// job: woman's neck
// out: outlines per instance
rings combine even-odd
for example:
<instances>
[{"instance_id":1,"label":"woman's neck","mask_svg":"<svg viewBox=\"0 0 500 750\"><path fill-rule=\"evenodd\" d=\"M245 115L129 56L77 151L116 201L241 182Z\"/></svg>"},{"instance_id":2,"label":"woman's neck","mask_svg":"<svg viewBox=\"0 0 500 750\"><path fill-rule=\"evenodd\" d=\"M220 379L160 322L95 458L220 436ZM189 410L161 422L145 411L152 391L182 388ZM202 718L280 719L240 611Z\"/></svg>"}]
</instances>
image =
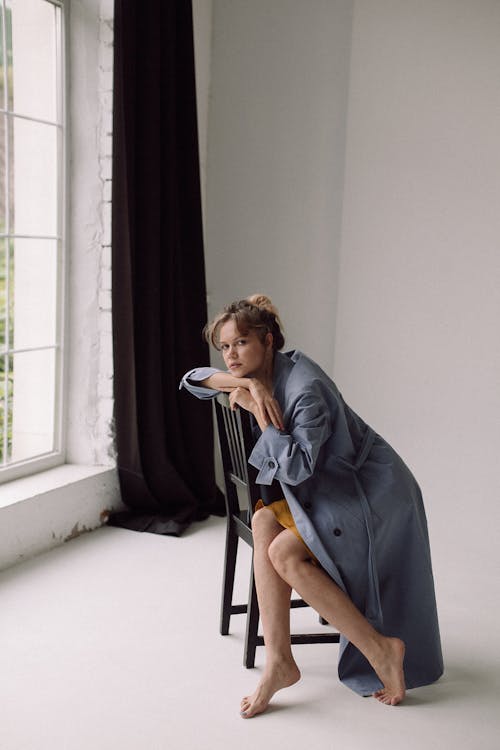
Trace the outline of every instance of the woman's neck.
<instances>
[{"instance_id":1,"label":"woman's neck","mask_svg":"<svg viewBox=\"0 0 500 750\"><path fill-rule=\"evenodd\" d=\"M265 362L261 368L257 372L253 373L251 377L253 377L260 381L271 393L273 389L273 378L274 362L274 358L273 358L266 362Z\"/></svg>"}]
</instances>

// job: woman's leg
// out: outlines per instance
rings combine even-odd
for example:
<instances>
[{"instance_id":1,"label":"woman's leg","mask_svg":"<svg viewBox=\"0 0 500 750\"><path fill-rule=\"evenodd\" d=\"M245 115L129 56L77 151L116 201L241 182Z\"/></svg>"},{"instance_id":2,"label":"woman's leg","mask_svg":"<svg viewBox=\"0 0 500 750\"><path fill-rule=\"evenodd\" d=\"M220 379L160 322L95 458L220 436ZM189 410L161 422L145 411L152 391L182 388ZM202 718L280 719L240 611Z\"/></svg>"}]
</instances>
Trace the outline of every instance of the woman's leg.
<instances>
[{"instance_id":1,"label":"woman's leg","mask_svg":"<svg viewBox=\"0 0 500 750\"><path fill-rule=\"evenodd\" d=\"M290 640L290 606L291 586L278 575L270 560L268 552L271 543L285 530L276 520L272 511L263 507L253 515L254 565L254 575L266 650L266 662L264 672L254 693L244 698L241 703L242 717L249 718L265 710L273 694L279 689L290 686L299 680L300 673L292 655Z\"/></svg>"},{"instance_id":2,"label":"woman's leg","mask_svg":"<svg viewBox=\"0 0 500 750\"><path fill-rule=\"evenodd\" d=\"M377 699L386 704L396 705L404 698L405 690L403 669L404 643L399 639L386 637L377 632L355 606L350 599L332 580L323 570L311 564L308 552L304 545L292 532L286 530L273 540L269 548L269 557L277 573L285 581L311 606L325 619L336 628L363 653L383 683L384 688L374 694Z\"/></svg>"}]
</instances>

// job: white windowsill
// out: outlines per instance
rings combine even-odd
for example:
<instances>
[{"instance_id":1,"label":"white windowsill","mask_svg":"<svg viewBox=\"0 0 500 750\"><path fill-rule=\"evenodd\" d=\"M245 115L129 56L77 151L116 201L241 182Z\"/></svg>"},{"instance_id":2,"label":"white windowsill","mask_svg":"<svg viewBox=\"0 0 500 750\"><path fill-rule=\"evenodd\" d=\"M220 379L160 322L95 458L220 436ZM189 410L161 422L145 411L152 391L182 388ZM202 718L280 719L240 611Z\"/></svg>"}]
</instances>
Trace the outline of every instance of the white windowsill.
<instances>
[{"instance_id":1,"label":"white windowsill","mask_svg":"<svg viewBox=\"0 0 500 750\"><path fill-rule=\"evenodd\" d=\"M0 485L0 509L47 493L64 487L73 483L113 470L110 466L94 466L71 464L63 464L63 465L32 475L10 481Z\"/></svg>"},{"instance_id":2,"label":"white windowsill","mask_svg":"<svg viewBox=\"0 0 500 750\"><path fill-rule=\"evenodd\" d=\"M124 508L121 498L116 467L66 464L33 475L17 479L0 486L0 571L29 559L101 526L107 519L110 513Z\"/></svg>"}]
</instances>

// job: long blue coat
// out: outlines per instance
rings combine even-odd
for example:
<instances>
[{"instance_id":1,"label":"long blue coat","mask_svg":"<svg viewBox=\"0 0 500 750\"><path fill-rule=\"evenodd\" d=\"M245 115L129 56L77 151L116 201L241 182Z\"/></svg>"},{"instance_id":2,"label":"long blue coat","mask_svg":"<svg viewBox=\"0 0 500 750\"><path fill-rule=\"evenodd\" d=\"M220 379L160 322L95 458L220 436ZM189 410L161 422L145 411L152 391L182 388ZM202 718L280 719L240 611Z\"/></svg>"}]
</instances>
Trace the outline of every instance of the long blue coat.
<instances>
[{"instance_id":1,"label":"long blue coat","mask_svg":"<svg viewBox=\"0 0 500 750\"><path fill-rule=\"evenodd\" d=\"M404 667L407 688L415 688L436 681L443 672L443 666L427 525L420 488L409 469L394 449L346 404L335 384L311 358L297 350L284 354L277 351L274 366L274 394L283 411L285 430L281 432L271 425L259 433L248 462L259 470L257 483L269 486L275 478L279 481L302 538L332 579L347 593L358 608L380 633L401 638L406 644ZM380 681L363 655L342 636L339 650L338 671L340 680L360 695L368 695L381 688ZM195 385L218 370L204 367L187 372L180 384L199 398L211 398L218 392Z\"/></svg>"}]
</instances>

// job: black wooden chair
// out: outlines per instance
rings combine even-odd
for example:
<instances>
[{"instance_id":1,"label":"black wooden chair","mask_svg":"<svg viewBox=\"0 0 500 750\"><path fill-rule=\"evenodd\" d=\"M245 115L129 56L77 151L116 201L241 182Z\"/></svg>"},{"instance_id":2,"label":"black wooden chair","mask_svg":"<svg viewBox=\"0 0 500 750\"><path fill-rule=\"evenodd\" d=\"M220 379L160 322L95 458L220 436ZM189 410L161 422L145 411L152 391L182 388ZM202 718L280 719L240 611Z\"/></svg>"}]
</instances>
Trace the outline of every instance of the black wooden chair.
<instances>
[{"instance_id":1,"label":"black wooden chair","mask_svg":"<svg viewBox=\"0 0 500 750\"><path fill-rule=\"evenodd\" d=\"M257 472L247 461L247 447L252 445L252 437L249 416L243 409L231 410L227 394L221 393L215 398L215 408L224 477L227 519L226 541L221 610L220 631L223 636L229 633L230 617L235 614L247 613L243 664L248 668L254 667L256 647L264 644L263 637L258 635L259 611L253 573L253 564L251 567L248 600L246 604L232 604L235 571L239 539L242 539L253 548L251 522L253 510L259 497L259 488L255 481ZM292 644L326 643L339 643L339 634L334 632L322 633L292 634L291 639ZM309 606L301 599L291 599L291 608ZM320 618L320 622L327 623Z\"/></svg>"}]
</instances>

